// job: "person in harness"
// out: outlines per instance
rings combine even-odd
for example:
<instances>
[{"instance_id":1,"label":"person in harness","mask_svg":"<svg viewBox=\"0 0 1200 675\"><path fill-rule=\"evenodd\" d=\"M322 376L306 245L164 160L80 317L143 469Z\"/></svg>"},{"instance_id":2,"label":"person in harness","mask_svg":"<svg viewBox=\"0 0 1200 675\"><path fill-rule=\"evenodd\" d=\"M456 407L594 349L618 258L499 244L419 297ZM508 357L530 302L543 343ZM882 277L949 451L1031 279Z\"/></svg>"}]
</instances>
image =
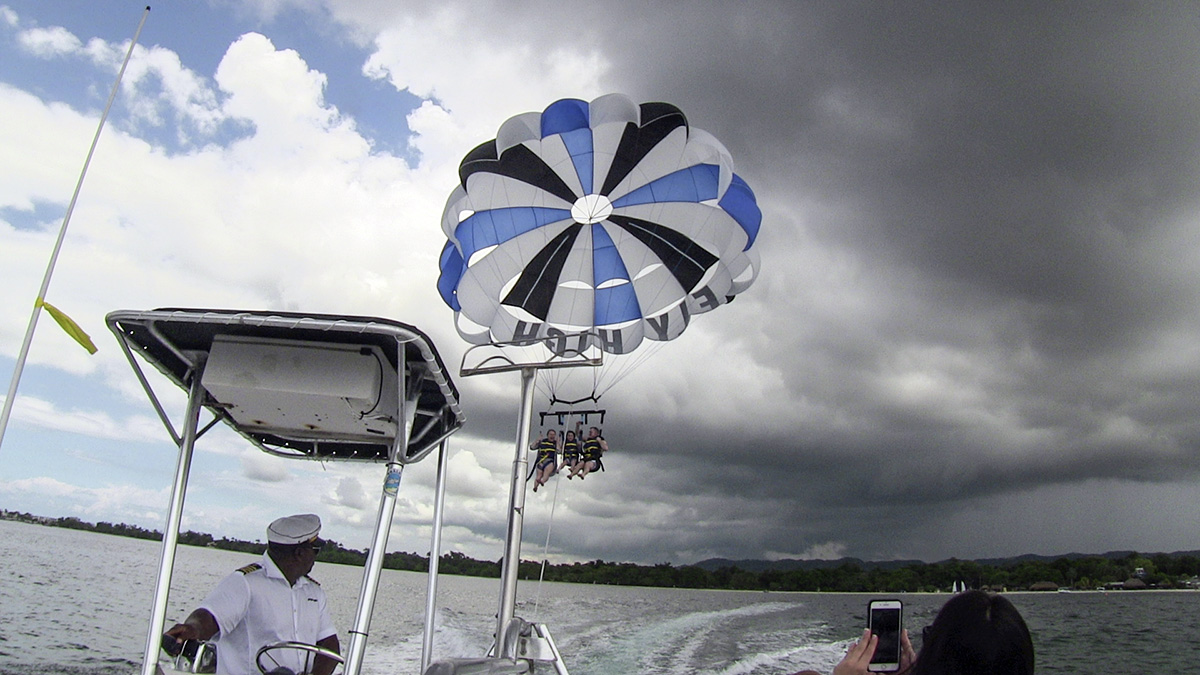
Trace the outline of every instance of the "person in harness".
<instances>
[{"instance_id":1,"label":"person in harness","mask_svg":"<svg viewBox=\"0 0 1200 675\"><path fill-rule=\"evenodd\" d=\"M530 477L536 479L533 489L534 493L556 473L558 467L557 460L560 447L555 429L549 429L544 436L539 436L538 440L531 445L531 449L537 452L533 468Z\"/></svg>"},{"instance_id":2,"label":"person in harness","mask_svg":"<svg viewBox=\"0 0 1200 675\"><path fill-rule=\"evenodd\" d=\"M582 442L582 457L580 462L573 467L572 472L568 477L572 478L578 475L582 480L591 472L604 469L601 459L601 455L608 450L607 444L599 428L592 426L589 430L588 437ZM576 422L576 435L580 435L582 427L582 422Z\"/></svg>"},{"instance_id":3,"label":"person in harness","mask_svg":"<svg viewBox=\"0 0 1200 675\"><path fill-rule=\"evenodd\" d=\"M562 448L562 462L558 469L559 473L570 468L573 473L567 478L573 478L576 467L582 460L582 445L576 432L569 430L565 432L565 437Z\"/></svg>"}]
</instances>

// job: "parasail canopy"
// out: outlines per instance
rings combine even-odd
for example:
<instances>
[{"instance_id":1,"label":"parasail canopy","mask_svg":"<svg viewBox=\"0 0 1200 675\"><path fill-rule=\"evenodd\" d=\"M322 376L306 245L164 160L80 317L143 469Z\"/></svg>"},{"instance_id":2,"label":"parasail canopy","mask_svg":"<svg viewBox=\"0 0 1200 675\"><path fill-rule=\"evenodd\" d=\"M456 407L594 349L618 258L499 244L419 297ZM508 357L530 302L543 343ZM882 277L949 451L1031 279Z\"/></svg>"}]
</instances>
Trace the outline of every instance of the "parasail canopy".
<instances>
[{"instance_id":1,"label":"parasail canopy","mask_svg":"<svg viewBox=\"0 0 1200 675\"><path fill-rule=\"evenodd\" d=\"M609 94L589 102L564 98L540 112L518 115L501 124L496 137L471 151L460 164L460 182L448 199L441 224L448 240L440 257L439 293L454 311L459 334L473 344L542 339L554 352L582 347L572 341L589 341L611 354L629 354L646 340L665 341L680 336L693 315L716 309L750 286L757 274L758 257L754 247L762 216L750 187L735 173L729 152L712 135L689 126L681 110L667 103L636 103L621 94Z\"/></svg>"}]
</instances>

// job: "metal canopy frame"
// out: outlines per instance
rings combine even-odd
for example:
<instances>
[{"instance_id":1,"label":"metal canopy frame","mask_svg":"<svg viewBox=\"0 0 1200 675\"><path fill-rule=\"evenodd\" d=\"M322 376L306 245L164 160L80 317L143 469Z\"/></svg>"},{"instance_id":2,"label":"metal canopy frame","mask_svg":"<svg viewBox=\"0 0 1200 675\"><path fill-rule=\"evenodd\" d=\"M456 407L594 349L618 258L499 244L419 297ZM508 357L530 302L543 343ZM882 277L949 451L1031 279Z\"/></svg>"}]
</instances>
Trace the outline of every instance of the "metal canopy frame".
<instances>
[{"instance_id":1,"label":"metal canopy frame","mask_svg":"<svg viewBox=\"0 0 1200 675\"><path fill-rule=\"evenodd\" d=\"M359 674L403 466L422 459L440 445L439 475L443 472L445 440L464 424L458 393L430 339L414 327L387 319L274 312L190 309L161 309L146 311L114 311L105 318L179 451L143 664L142 675L155 675L184 501L195 440L221 420L265 452L288 458L387 463L374 536L367 558L354 627L347 650L344 673ZM384 391L382 372L375 407L386 401L396 408L376 412L390 421L391 434L375 429L366 439L362 432L339 432L303 422L304 416L283 416L275 421L241 418L232 411L235 405L216 396L204 384L205 369L215 345L231 339L281 350L300 348L308 351L308 365L320 366L323 354L369 353L388 368L396 392ZM182 433L177 433L134 355L138 354L189 395ZM214 419L200 429L200 409L208 408ZM439 490L444 490L444 478L439 477ZM251 389L250 396L268 389ZM436 538L431 555L438 555Z\"/></svg>"},{"instance_id":2,"label":"metal canopy frame","mask_svg":"<svg viewBox=\"0 0 1200 675\"><path fill-rule=\"evenodd\" d=\"M421 460L444 438L463 424L458 392L430 339L413 326L382 318L272 312L190 309L159 309L148 311L114 311L106 318L175 442L180 441L131 353L138 353L180 388L188 390L192 373L201 373L215 342L221 338L260 338L291 342L379 346L392 368L399 368L399 359L407 363L407 398L414 398L416 425L399 460L404 464ZM328 460L388 461L394 438L382 435L374 441L357 438L337 438L301 428L267 430L246 427L233 418L224 403L206 391L200 404L263 451L286 457Z\"/></svg>"}]
</instances>

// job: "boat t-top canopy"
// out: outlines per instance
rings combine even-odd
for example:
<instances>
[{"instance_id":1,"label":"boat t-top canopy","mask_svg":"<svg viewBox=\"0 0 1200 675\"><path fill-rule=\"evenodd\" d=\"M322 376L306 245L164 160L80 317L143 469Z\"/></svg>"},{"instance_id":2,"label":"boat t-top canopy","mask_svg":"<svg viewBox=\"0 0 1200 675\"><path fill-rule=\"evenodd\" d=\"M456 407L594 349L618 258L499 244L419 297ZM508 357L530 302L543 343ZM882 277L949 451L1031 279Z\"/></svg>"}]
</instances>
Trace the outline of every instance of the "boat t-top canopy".
<instances>
[{"instance_id":1,"label":"boat t-top canopy","mask_svg":"<svg viewBox=\"0 0 1200 675\"><path fill-rule=\"evenodd\" d=\"M402 464L418 461L464 423L458 393L430 339L412 326L382 318L253 311L191 309L159 309L147 311L114 311L106 317L146 390L154 397L133 355L138 354L187 392L195 374L200 374L200 404L261 449L280 456L324 460L388 461L403 415L410 430L406 445L394 460Z\"/></svg>"},{"instance_id":2,"label":"boat t-top canopy","mask_svg":"<svg viewBox=\"0 0 1200 675\"><path fill-rule=\"evenodd\" d=\"M345 663L347 675L359 674L403 466L420 460L440 445L436 533L440 528L440 505L444 487L445 440L464 424L458 393L430 339L412 326L381 318L234 310L158 309L147 311L114 311L106 319L179 451L141 675L155 675L182 512L195 440L221 420L265 452L289 458L378 462L386 463L374 536L365 562L363 584ZM176 431L134 355L139 355L189 394L182 432ZM203 428L198 428L201 408L209 410L214 418ZM427 606L427 635L432 635L432 604Z\"/></svg>"}]
</instances>

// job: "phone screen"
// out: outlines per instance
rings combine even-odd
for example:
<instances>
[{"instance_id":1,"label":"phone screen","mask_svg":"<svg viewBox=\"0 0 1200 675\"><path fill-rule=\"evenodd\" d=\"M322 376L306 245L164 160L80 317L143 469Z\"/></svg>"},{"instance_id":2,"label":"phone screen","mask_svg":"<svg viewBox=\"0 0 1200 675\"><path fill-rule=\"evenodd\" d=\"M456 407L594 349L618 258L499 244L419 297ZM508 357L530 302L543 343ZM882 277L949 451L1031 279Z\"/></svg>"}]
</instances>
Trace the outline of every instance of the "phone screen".
<instances>
[{"instance_id":1,"label":"phone screen","mask_svg":"<svg viewBox=\"0 0 1200 675\"><path fill-rule=\"evenodd\" d=\"M878 640L876 650L871 660L869 669L873 672L886 672L899 669L901 619L902 609L900 601L872 601L869 606L869 627Z\"/></svg>"}]
</instances>

